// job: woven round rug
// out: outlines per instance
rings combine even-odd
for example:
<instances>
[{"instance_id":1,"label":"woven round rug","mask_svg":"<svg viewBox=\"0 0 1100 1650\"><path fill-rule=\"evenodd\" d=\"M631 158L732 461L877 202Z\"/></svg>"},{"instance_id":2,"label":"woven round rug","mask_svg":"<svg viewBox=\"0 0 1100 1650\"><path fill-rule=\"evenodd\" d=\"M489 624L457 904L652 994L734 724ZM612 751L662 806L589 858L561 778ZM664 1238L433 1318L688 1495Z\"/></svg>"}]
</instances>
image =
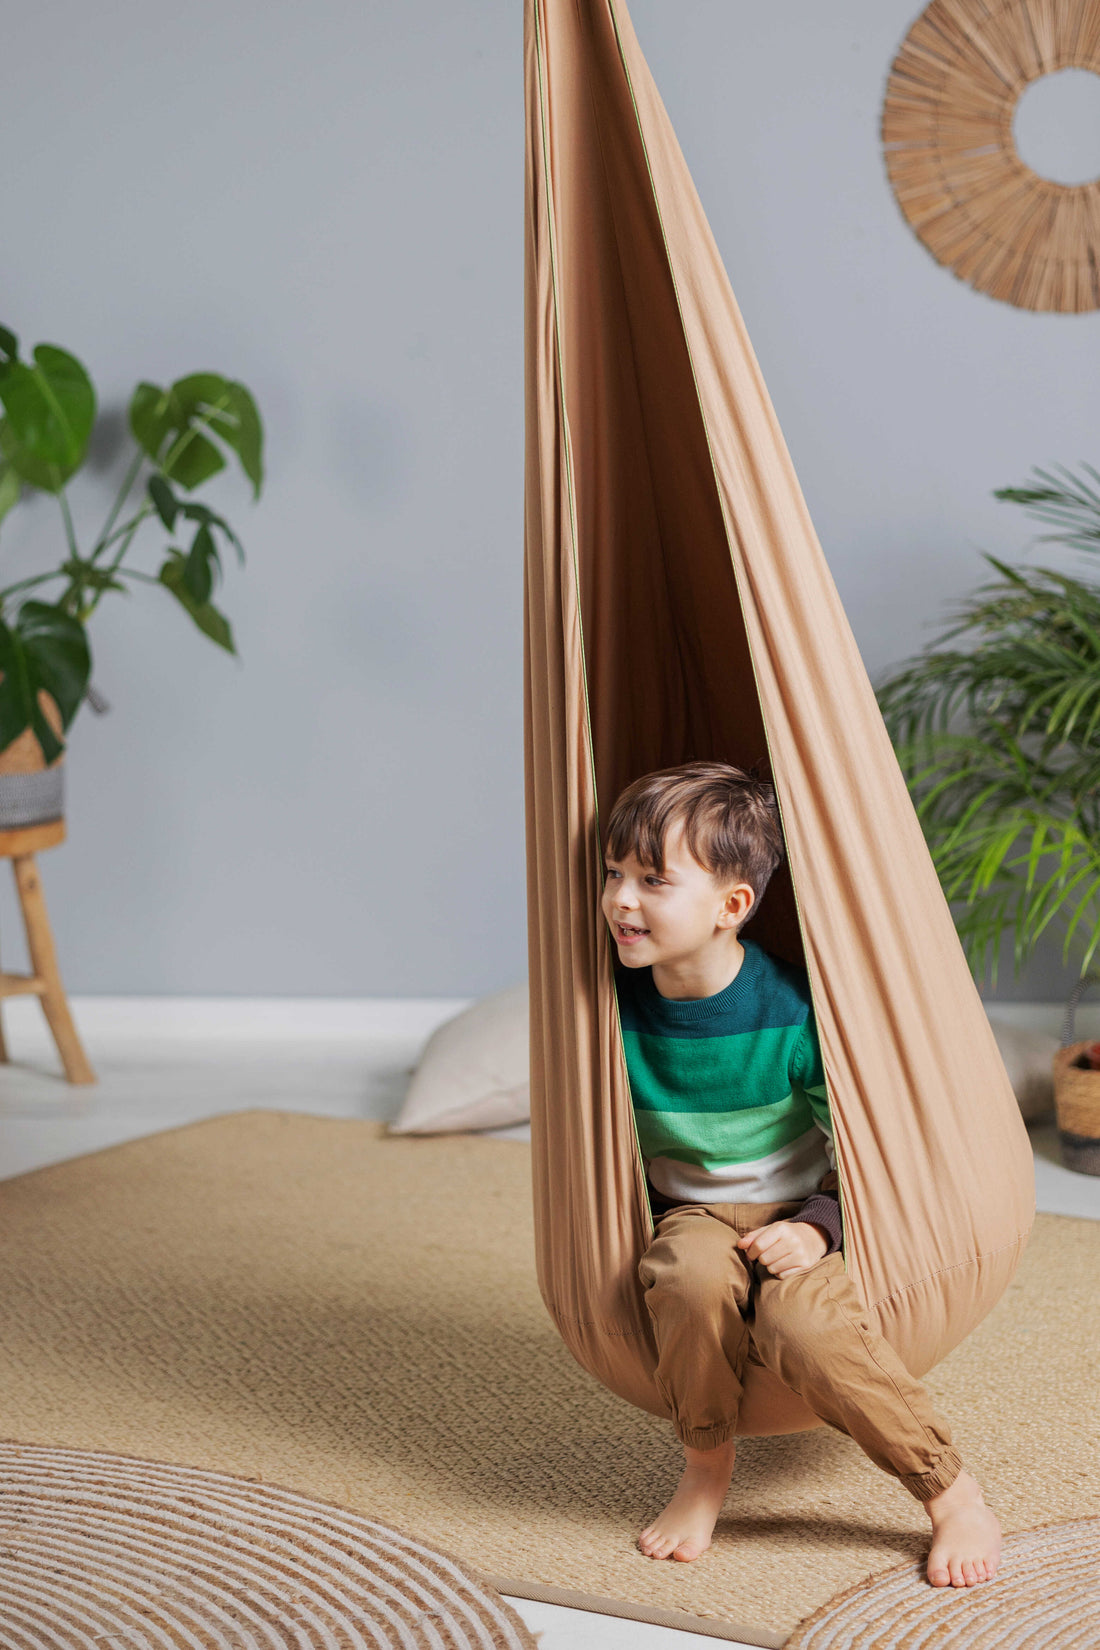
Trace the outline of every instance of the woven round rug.
<instances>
[{"instance_id":1,"label":"woven round rug","mask_svg":"<svg viewBox=\"0 0 1100 1650\"><path fill-rule=\"evenodd\" d=\"M3 1443L0 1447L0 1647L9 1650L275 1650L536 1650L535 1641L513 1608L473 1572L431 1547L355 1513L259 1482L117 1455Z\"/></svg>"},{"instance_id":2,"label":"woven round rug","mask_svg":"<svg viewBox=\"0 0 1100 1650\"><path fill-rule=\"evenodd\" d=\"M783 1650L995 1650L1095 1650L1100 1643L1100 1594L1095 1579L1100 1563L1100 1517L1047 1524L1008 1536L1003 1541L1001 1563L995 1579L967 1588L932 1588L926 1581L923 1563L906 1563L877 1575L834 1598L798 1626Z\"/></svg>"}]
</instances>

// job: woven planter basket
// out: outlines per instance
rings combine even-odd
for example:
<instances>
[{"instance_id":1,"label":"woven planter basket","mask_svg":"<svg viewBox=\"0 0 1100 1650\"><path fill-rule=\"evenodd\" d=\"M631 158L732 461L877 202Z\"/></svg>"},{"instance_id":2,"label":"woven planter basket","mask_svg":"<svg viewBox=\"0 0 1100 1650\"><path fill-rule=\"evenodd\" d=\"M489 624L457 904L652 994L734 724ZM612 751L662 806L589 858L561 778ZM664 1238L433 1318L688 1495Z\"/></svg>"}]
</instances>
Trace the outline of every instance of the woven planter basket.
<instances>
[{"instance_id":1,"label":"woven planter basket","mask_svg":"<svg viewBox=\"0 0 1100 1650\"><path fill-rule=\"evenodd\" d=\"M64 780L63 755L47 766L40 743L29 727L0 756L0 832L21 829L60 820L64 811ZM53 728L60 734L61 720L53 700L44 693L40 695L41 710Z\"/></svg>"},{"instance_id":2,"label":"woven planter basket","mask_svg":"<svg viewBox=\"0 0 1100 1650\"><path fill-rule=\"evenodd\" d=\"M1077 1004L1089 985L1100 981L1100 975L1088 974L1080 981L1068 1001L1063 1028L1062 1043L1053 1060L1055 1109L1064 1166L1081 1173L1100 1175L1100 1071L1083 1068L1077 1064L1094 1039L1073 1040L1074 1022Z\"/></svg>"}]
</instances>

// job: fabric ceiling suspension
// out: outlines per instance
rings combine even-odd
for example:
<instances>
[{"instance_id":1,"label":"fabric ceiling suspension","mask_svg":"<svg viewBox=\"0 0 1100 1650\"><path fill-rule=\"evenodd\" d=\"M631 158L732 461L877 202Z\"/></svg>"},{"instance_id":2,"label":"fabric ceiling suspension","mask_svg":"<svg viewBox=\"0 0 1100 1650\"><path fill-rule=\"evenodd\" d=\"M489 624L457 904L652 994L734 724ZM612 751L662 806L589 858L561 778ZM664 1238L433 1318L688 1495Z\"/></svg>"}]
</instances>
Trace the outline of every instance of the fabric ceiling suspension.
<instances>
[{"instance_id":1,"label":"fabric ceiling suspension","mask_svg":"<svg viewBox=\"0 0 1100 1650\"><path fill-rule=\"evenodd\" d=\"M635 1268L652 1232L618 1024L610 938L599 912L602 866L599 820L629 780L696 757L769 764L781 807L790 871L775 875L753 931L762 945L809 968L834 1118L848 1268L876 1325L917 1376L931 1368L987 1314L1013 1277L1034 1216L1031 1146L709 228L622 0L527 0L525 726L534 1184L539 1288L561 1335L579 1362L613 1391L658 1415L666 1412L652 1378L655 1350ZM822 1424L800 1400L752 1358L738 1431L780 1433Z\"/></svg>"}]
</instances>

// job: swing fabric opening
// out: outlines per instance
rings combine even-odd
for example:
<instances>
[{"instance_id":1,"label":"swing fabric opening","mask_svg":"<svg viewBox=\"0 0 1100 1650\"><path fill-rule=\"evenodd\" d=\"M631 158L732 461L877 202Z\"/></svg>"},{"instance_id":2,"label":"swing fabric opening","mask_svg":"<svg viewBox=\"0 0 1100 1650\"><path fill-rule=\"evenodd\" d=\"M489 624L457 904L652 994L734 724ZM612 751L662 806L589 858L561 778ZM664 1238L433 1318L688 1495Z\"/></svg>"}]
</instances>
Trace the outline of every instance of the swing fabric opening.
<instances>
[{"instance_id":1,"label":"swing fabric opening","mask_svg":"<svg viewBox=\"0 0 1100 1650\"><path fill-rule=\"evenodd\" d=\"M618 1026L611 939L598 909L603 877L599 820L633 777L698 757L771 765L789 858L772 880L750 933L769 950L808 967L826 1068L840 1179L846 1262L873 1322L918 1377L944 1357L994 1306L1014 1274L1034 1216L1031 1145L851 632L830 576L724 268L622 0L526 0L526 377L525 748L531 1032L532 1141L538 1275L543 1299L571 1353L603 1384L649 1412L669 1413L652 1379L656 1353L636 1266L653 1233ZM739 1434L798 1431L823 1423L750 1353Z\"/></svg>"}]
</instances>

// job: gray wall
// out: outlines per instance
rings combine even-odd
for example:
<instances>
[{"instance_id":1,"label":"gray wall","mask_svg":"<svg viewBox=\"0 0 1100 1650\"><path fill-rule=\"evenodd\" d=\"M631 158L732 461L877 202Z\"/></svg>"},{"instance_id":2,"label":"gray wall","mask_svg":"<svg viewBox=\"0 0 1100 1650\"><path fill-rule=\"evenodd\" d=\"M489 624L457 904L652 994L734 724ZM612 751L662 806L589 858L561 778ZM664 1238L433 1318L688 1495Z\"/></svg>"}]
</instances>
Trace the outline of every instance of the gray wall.
<instances>
[{"instance_id":1,"label":"gray wall","mask_svg":"<svg viewBox=\"0 0 1100 1650\"><path fill-rule=\"evenodd\" d=\"M237 479L208 490L246 539L250 564L222 592L244 659L239 667L204 642L158 590L103 606L95 635L97 685L115 707L106 719L80 714L69 758L70 842L42 862L69 987L79 992L474 996L525 972L521 725L522 109L520 0L454 0L433 4L195 0L187 7L48 0L8 10L0 88L3 320L28 344L54 340L85 360L115 421L97 445L97 473L72 488L78 524L97 527L126 461L117 421L134 383L212 367L247 382L267 419L269 482L257 507ZM712 221L828 557L872 674L912 652L981 573L980 548L1014 556L1037 530L990 490L1023 481L1034 463L1096 461L1098 317L1036 316L980 297L937 266L902 221L886 182L876 130L888 66L919 7L893 0L763 6L739 0L634 0L633 15ZM60 542L56 505L44 499L10 516L0 537L4 581ZM1056 959L1001 995L1059 996L1066 980ZM150 530L136 564L153 567L160 542Z\"/></svg>"}]
</instances>

